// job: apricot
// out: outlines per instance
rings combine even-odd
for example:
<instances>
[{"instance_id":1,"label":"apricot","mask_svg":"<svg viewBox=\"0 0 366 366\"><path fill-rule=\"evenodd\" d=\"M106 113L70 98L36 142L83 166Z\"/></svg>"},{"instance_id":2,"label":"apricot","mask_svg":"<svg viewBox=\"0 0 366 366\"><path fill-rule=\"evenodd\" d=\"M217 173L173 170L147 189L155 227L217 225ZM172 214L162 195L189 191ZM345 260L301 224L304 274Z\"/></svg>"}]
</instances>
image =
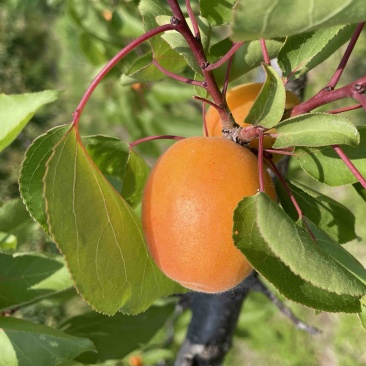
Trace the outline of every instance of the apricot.
<instances>
[{"instance_id":1,"label":"apricot","mask_svg":"<svg viewBox=\"0 0 366 366\"><path fill-rule=\"evenodd\" d=\"M166 275L189 289L209 293L223 292L238 285L253 269L244 256L235 246L232 239L233 213L240 200L247 196L254 195L259 189L257 158L250 150L224 138L212 137L192 137L180 141L171 146L160 158L152 169L144 190L142 206L142 222L144 234L150 254L158 266ZM265 191L275 200L275 191L270 176L264 170Z\"/></svg>"},{"instance_id":2,"label":"apricot","mask_svg":"<svg viewBox=\"0 0 366 366\"><path fill-rule=\"evenodd\" d=\"M246 83L233 88L227 91L226 96L226 101L236 123L242 127L251 126L245 120L259 93L263 85L262 83ZM206 116L206 123L208 132L208 136L215 137L222 137L222 126L219 114L214 107L210 107L207 111ZM285 110L291 109L296 105L300 103L299 99L292 93L286 90L286 99ZM270 136L264 136L264 148L271 149L275 141L275 138L271 138ZM253 139L249 145L254 148L258 149L258 139ZM268 131L274 133L275 133L275 128Z\"/></svg>"}]
</instances>

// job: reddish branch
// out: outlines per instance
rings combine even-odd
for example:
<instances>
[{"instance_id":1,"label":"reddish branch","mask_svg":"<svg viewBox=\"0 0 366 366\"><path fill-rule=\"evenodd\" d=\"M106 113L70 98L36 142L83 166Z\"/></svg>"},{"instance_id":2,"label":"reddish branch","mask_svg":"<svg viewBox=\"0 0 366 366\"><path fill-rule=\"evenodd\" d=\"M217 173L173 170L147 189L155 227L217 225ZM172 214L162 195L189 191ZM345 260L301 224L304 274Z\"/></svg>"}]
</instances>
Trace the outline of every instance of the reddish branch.
<instances>
[{"instance_id":1,"label":"reddish branch","mask_svg":"<svg viewBox=\"0 0 366 366\"><path fill-rule=\"evenodd\" d=\"M73 115L73 123L75 127L77 127L81 114L85 106L93 92L98 85L102 80L108 73L121 59L138 46L145 41L151 38L156 35L164 32L170 30L174 30L174 26L170 24L166 24L153 29L147 32L130 43L114 56L98 74L94 79L88 88L81 100L76 110Z\"/></svg>"}]
</instances>

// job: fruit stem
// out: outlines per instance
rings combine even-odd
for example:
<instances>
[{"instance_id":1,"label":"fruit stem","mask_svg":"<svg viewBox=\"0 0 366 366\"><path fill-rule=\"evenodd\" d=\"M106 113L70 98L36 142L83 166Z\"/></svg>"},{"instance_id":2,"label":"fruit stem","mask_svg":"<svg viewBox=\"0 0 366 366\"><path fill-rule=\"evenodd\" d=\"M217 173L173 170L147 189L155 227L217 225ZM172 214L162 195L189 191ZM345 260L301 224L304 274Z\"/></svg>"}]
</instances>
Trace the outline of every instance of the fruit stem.
<instances>
[{"instance_id":1,"label":"fruit stem","mask_svg":"<svg viewBox=\"0 0 366 366\"><path fill-rule=\"evenodd\" d=\"M344 152L338 145L333 145L332 147L334 150L343 161L352 173L358 180L362 186L366 189L366 180L358 170L352 162Z\"/></svg>"},{"instance_id":2,"label":"fruit stem","mask_svg":"<svg viewBox=\"0 0 366 366\"><path fill-rule=\"evenodd\" d=\"M162 139L166 139L181 140L185 139L185 137L172 135L158 135L154 136L150 136L142 138L130 143L129 146L130 150L131 150L137 145L141 143L155 140Z\"/></svg>"},{"instance_id":3,"label":"fruit stem","mask_svg":"<svg viewBox=\"0 0 366 366\"><path fill-rule=\"evenodd\" d=\"M184 77L171 72L160 65L156 59L154 57L153 62L153 64L162 72L166 75L178 81L193 85L198 86L203 88L207 88L205 86L205 82L203 81L199 81L187 78Z\"/></svg>"},{"instance_id":4,"label":"fruit stem","mask_svg":"<svg viewBox=\"0 0 366 366\"><path fill-rule=\"evenodd\" d=\"M79 120L82 112L90 97L98 85L101 81L107 74L121 59L138 46L145 41L149 39L158 34L162 33L166 31L175 29L174 25L170 24L166 24L150 30L136 39L130 43L116 54L103 68L92 81L78 105L73 115L73 125L77 130Z\"/></svg>"},{"instance_id":5,"label":"fruit stem","mask_svg":"<svg viewBox=\"0 0 366 366\"><path fill-rule=\"evenodd\" d=\"M222 91L222 93L225 99L226 99L226 95L228 87L230 77L231 67L234 58L234 54L233 54L229 57L228 61L225 75L225 79Z\"/></svg>"}]
</instances>

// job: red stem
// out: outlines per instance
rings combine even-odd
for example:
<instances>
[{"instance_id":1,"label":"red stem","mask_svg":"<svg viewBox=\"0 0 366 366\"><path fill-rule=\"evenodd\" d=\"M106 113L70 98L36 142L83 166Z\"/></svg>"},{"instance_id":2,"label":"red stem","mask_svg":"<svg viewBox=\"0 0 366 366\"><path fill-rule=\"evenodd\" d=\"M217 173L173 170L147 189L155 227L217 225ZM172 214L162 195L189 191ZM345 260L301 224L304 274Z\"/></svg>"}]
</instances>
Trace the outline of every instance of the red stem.
<instances>
[{"instance_id":1,"label":"red stem","mask_svg":"<svg viewBox=\"0 0 366 366\"><path fill-rule=\"evenodd\" d=\"M311 98L308 100L296 106L292 109L291 116L292 117L302 114L307 113L316 108L325 104L338 100L345 98L352 98L360 102L366 110L366 99L364 94L363 94L366 87L366 76L364 76L359 79L343 87L334 90L330 90L327 88L323 89Z\"/></svg>"},{"instance_id":2,"label":"red stem","mask_svg":"<svg viewBox=\"0 0 366 366\"><path fill-rule=\"evenodd\" d=\"M223 87L222 93L225 99L226 99L226 95L228 87L230 75L231 70L231 66L234 58L234 54L232 54L230 58L229 57L228 62L225 75L225 79Z\"/></svg>"},{"instance_id":3,"label":"red stem","mask_svg":"<svg viewBox=\"0 0 366 366\"><path fill-rule=\"evenodd\" d=\"M270 65L271 64L269 56L268 51L266 44L265 39L261 38L260 40L261 50L262 48L262 53L264 60L264 62L268 65Z\"/></svg>"},{"instance_id":4,"label":"red stem","mask_svg":"<svg viewBox=\"0 0 366 366\"><path fill-rule=\"evenodd\" d=\"M159 135L155 136L150 136L142 138L130 143L129 145L130 149L141 143L155 140L162 139L167 139L180 140L185 139L185 137L172 135Z\"/></svg>"},{"instance_id":5,"label":"red stem","mask_svg":"<svg viewBox=\"0 0 366 366\"><path fill-rule=\"evenodd\" d=\"M199 41L201 40L200 31L194 14L191 7L190 0L186 0L186 4L187 12L192 24L194 32L195 38Z\"/></svg>"},{"instance_id":6,"label":"red stem","mask_svg":"<svg viewBox=\"0 0 366 366\"><path fill-rule=\"evenodd\" d=\"M222 56L220 60L215 63L211 64L205 68L207 69L205 70L209 71L213 70L221 66L234 55L239 48L245 43L243 42L237 42L239 43L234 43L231 49L223 56Z\"/></svg>"},{"instance_id":7,"label":"red stem","mask_svg":"<svg viewBox=\"0 0 366 366\"><path fill-rule=\"evenodd\" d=\"M259 139L258 154L258 165L259 183L259 188L260 192L264 192L264 186L263 167L263 130L261 129L257 132L259 132L258 141Z\"/></svg>"},{"instance_id":8,"label":"red stem","mask_svg":"<svg viewBox=\"0 0 366 366\"><path fill-rule=\"evenodd\" d=\"M337 69L332 78L328 84L327 87L333 89L337 84L343 72L351 54L363 28L365 23L359 23L350 41Z\"/></svg>"},{"instance_id":9,"label":"red stem","mask_svg":"<svg viewBox=\"0 0 366 366\"><path fill-rule=\"evenodd\" d=\"M184 77L171 72L159 64L156 59L153 59L153 64L162 72L166 75L178 81L193 85L205 88L205 85L204 81L199 81L187 78Z\"/></svg>"},{"instance_id":10,"label":"red stem","mask_svg":"<svg viewBox=\"0 0 366 366\"><path fill-rule=\"evenodd\" d=\"M80 117L83 110L90 97L95 89L101 81L107 74L121 59L138 46L145 41L158 34L162 33L166 31L175 29L174 25L170 24L166 24L153 29L149 31L137 38L125 47L114 56L98 74L91 83L81 100L77 108L73 114L73 124L75 128L77 128Z\"/></svg>"},{"instance_id":11,"label":"red stem","mask_svg":"<svg viewBox=\"0 0 366 366\"><path fill-rule=\"evenodd\" d=\"M206 138L207 137L209 136L208 131L206 117L206 104L203 100L202 105L202 111L203 125Z\"/></svg>"},{"instance_id":12,"label":"red stem","mask_svg":"<svg viewBox=\"0 0 366 366\"><path fill-rule=\"evenodd\" d=\"M356 104L358 105L349 106L341 108L328 111L327 113L332 114L336 114L345 112L357 109L362 108L362 105L360 104Z\"/></svg>"},{"instance_id":13,"label":"red stem","mask_svg":"<svg viewBox=\"0 0 366 366\"><path fill-rule=\"evenodd\" d=\"M366 180L358 170L352 162L347 156L341 148L338 145L334 145L332 146L335 151L344 162L349 169L352 173L359 181L364 188L365 190L366 188Z\"/></svg>"}]
</instances>

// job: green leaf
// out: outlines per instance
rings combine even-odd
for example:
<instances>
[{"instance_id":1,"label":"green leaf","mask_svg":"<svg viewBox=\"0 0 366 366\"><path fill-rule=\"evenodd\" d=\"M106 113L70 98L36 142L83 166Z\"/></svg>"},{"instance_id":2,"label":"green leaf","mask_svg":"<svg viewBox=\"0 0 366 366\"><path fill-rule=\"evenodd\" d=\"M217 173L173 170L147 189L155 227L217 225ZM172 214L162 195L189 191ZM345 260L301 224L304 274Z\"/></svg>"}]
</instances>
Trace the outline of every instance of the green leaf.
<instances>
[{"instance_id":1,"label":"green leaf","mask_svg":"<svg viewBox=\"0 0 366 366\"><path fill-rule=\"evenodd\" d=\"M212 26L215 25L221 25L230 23L233 15L233 7L236 1L237 0L224 0L226 1L218 0L199 0L200 8L202 16L206 18Z\"/></svg>"},{"instance_id":2,"label":"green leaf","mask_svg":"<svg viewBox=\"0 0 366 366\"><path fill-rule=\"evenodd\" d=\"M282 1L262 0L238 0L234 10L234 18L232 26L232 38L236 41L244 41L253 39L283 37L344 24L352 24L364 21L366 18L366 10L363 0L332 0L312 1L311 3L301 0L286 0Z\"/></svg>"},{"instance_id":3,"label":"green leaf","mask_svg":"<svg viewBox=\"0 0 366 366\"><path fill-rule=\"evenodd\" d=\"M351 211L346 207L338 202L304 185L293 181L287 183L301 209L302 213L321 229L328 233L334 239L340 243L345 243L356 238L355 227L355 217ZM282 206L286 212L294 221L298 221L298 215L288 194L281 183L277 180L276 185L276 190Z\"/></svg>"},{"instance_id":4,"label":"green leaf","mask_svg":"<svg viewBox=\"0 0 366 366\"><path fill-rule=\"evenodd\" d=\"M336 115L317 113L309 113L288 119L276 126L277 134L273 148L282 148L296 146L308 146L313 147L340 144L345 144L354 146L359 143L360 137L356 127L348 120L342 116Z\"/></svg>"},{"instance_id":5,"label":"green leaf","mask_svg":"<svg viewBox=\"0 0 366 366\"><path fill-rule=\"evenodd\" d=\"M248 115L245 119L246 122L255 125L259 125L268 128L274 127L281 119L283 115L285 107L286 92L281 79L277 72L270 66L263 64L266 75L266 80Z\"/></svg>"},{"instance_id":6,"label":"green leaf","mask_svg":"<svg viewBox=\"0 0 366 366\"><path fill-rule=\"evenodd\" d=\"M312 222L304 218L303 225L305 229L309 228L316 239L316 243L320 246L319 247L331 257L346 270L353 275L360 281L362 281L366 286L366 270L361 263L346 250L340 245L336 242L325 232L316 227ZM305 225L305 221L306 223L306 228Z\"/></svg>"},{"instance_id":7,"label":"green leaf","mask_svg":"<svg viewBox=\"0 0 366 366\"><path fill-rule=\"evenodd\" d=\"M285 42L278 55L278 62L281 68L283 75L288 80L295 79L306 73L318 65L325 60L347 41L349 40L355 30L355 26L347 26L336 26L311 32L296 35L288 37Z\"/></svg>"},{"instance_id":8,"label":"green leaf","mask_svg":"<svg viewBox=\"0 0 366 366\"><path fill-rule=\"evenodd\" d=\"M354 188L362 199L366 202L366 190L362 185L361 183L357 182L358 183L354 183L353 186Z\"/></svg>"},{"instance_id":9,"label":"green leaf","mask_svg":"<svg viewBox=\"0 0 366 366\"><path fill-rule=\"evenodd\" d=\"M10 95L0 94L0 123L1 127L0 132L0 152L14 140L37 111L40 108L46 104L53 102L57 99L58 95L57 91L46 90L41 92L15 95Z\"/></svg>"},{"instance_id":10,"label":"green leaf","mask_svg":"<svg viewBox=\"0 0 366 366\"><path fill-rule=\"evenodd\" d=\"M15 254L11 255L0 253L0 309L2 310L22 306L41 299L72 287L72 282L68 271L63 262L59 259L55 259L35 254Z\"/></svg>"},{"instance_id":11,"label":"green leaf","mask_svg":"<svg viewBox=\"0 0 366 366\"><path fill-rule=\"evenodd\" d=\"M101 312L112 315L121 308L124 312L136 314L147 309L157 298L184 290L180 286L163 275L149 256L142 234L141 224L130 207L113 188L96 167L86 152L75 129L71 129L54 148L53 154L47 163L44 192L50 233L64 255L78 291L92 307Z\"/></svg>"},{"instance_id":12,"label":"green leaf","mask_svg":"<svg viewBox=\"0 0 366 366\"><path fill-rule=\"evenodd\" d=\"M360 312L359 298L366 292L366 286L323 250L313 241L305 230L298 226L265 194L261 193L255 196L249 197L240 202L234 213L234 220L233 237L236 244L256 270L269 280L282 293L290 299L316 309L333 312L339 311L346 312Z\"/></svg>"},{"instance_id":13,"label":"green leaf","mask_svg":"<svg viewBox=\"0 0 366 366\"><path fill-rule=\"evenodd\" d=\"M117 178L121 185L121 195L132 207L136 207L141 202L145 183L149 174L150 169L143 159L136 153L130 149L128 144L116 138L104 136L92 136L85 138L86 148L88 153L101 172L108 178L113 177Z\"/></svg>"},{"instance_id":14,"label":"green leaf","mask_svg":"<svg viewBox=\"0 0 366 366\"><path fill-rule=\"evenodd\" d=\"M263 61L263 56L260 43L258 40L245 43L238 49L233 57L230 70L229 81L233 81L253 69L261 65ZM232 41L228 38L210 47L208 58L209 62L213 63L217 61L219 57L222 57L232 46ZM283 40L267 40L266 44L268 52L270 58L276 58L280 49L283 44ZM222 86L226 77L227 65L226 63L213 71L215 78L220 86Z\"/></svg>"},{"instance_id":15,"label":"green leaf","mask_svg":"<svg viewBox=\"0 0 366 366\"><path fill-rule=\"evenodd\" d=\"M42 180L46 170L46 162L52 154L52 149L55 145L71 126L70 124L54 127L53 128L37 138L29 147L25 155L25 158L22 163L19 178L19 187L22 198L30 214L42 227L47 234L48 232L47 217L45 211L45 204L43 196L43 184ZM6 231L0 226L0 230Z\"/></svg>"},{"instance_id":16,"label":"green leaf","mask_svg":"<svg viewBox=\"0 0 366 366\"><path fill-rule=\"evenodd\" d=\"M57 365L62 362L68 360L72 360L79 355L85 352L96 352L93 344L89 339L76 337L66 334L59 330L40 324L32 323L21 319L10 317L1 317L0 319L0 343L1 355L0 366L20 365L24 366L45 365Z\"/></svg>"},{"instance_id":17,"label":"green leaf","mask_svg":"<svg viewBox=\"0 0 366 366\"><path fill-rule=\"evenodd\" d=\"M9 250L15 250L17 246L17 240L16 236L13 235L8 233L0 232L0 250L6 251Z\"/></svg>"},{"instance_id":18,"label":"green leaf","mask_svg":"<svg viewBox=\"0 0 366 366\"><path fill-rule=\"evenodd\" d=\"M152 64L152 57L154 57L161 66L174 73L181 71L187 64L183 56L180 55L174 50L170 46L160 35L149 39L153 52L145 55L143 57L138 63L133 65L127 75L139 81L149 81L158 80L166 76ZM158 26L156 19L159 17L166 15L171 17L171 10L166 7L158 0L141 0L138 7L140 13L143 19L144 28L147 31Z\"/></svg>"},{"instance_id":19,"label":"green leaf","mask_svg":"<svg viewBox=\"0 0 366 366\"><path fill-rule=\"evenodd\" d=\"M111 317L94 312L90 312L67 320L60 328L68 334L79 337L87 337L93 341L98 352L100 361L123 358L128 354L149 342L159 329L163 327L167 320L172 314L174 310L174 304L170 304L163 306L152 306L145 312L132 317L131 316L118 313Z\"/></svg>"},{"instance_id":20,"label":"green leaf","mask_svg":"<svg viewBox=\"0 0 366 366\"><path fill-rule=\"evenodd\" d=\"M364 330L366 331L366 303L365 298L362 298L361 301L361 311L358 315L359 319Z\"/></svg>"},{"instance_id":21,"label":"green leaf","mask_svg":"<svg viewBox=\"0 0 366 366\"><path fill-rule=\"evenodd\" d=\"M314 149L308 148L297 148L295 151L295 156L299 161L302 169L315 179L330 186L338 186L348 184L352 184L358 182L357 178L352 173L343 161L331 147L326 147L322 148ZM357 127L360 135L360 144L355 147L345 146L341 147L344 152L364 177L366 174L366 157L365 153L366 149L366 127Z\"/></svg>"},{"instance_id":22,"label":"green leaf","mask_svg":"<svg viewBox=\"0 0 366 366\"><path fill-rule=\"evenodd\" d=\"M201 74L201 67L199 66L193 53L183 36L179 33L175 31L171 31L163 33L162 38L169 44L171 48L184 57L189 65L195 73ZM201 40L202 45L204 50L207 51L209 44L211 32L211 28L207 20L201 17L196 17L197 23L200 30ZM160 16L156 17L156 20L159 25L167 24L170 23L171 15L169 16ZM192 23L188 18L186 20L191 30L193 31Z\"/></svg>"},{"instance_id":23,"label":"green leaf","mask_svg":"<svg viewBox=\"0 0 366 366\"><path fill-rule=\"evenodd\" d=\"M17 232L18 229L27 224L31 221L31 219L21 199L14 199L5 203L0 209L0 231L13 234Z\"/></svg>"}]
</instances>

